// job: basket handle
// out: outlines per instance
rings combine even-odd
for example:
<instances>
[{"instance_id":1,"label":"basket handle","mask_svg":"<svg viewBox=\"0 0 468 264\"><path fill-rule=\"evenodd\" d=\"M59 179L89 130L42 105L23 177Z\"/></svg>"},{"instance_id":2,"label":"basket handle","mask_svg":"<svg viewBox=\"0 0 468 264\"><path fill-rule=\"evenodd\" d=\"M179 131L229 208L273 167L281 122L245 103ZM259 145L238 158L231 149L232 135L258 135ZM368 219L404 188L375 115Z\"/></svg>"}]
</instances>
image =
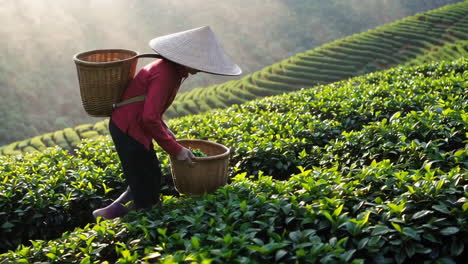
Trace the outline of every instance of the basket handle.
<instances>
[{"instance_id":1,"label":"basket handle","mask_svg":"<svg viewBox=\"0 0 468 264\"><path fill-rule=\"evenodd\" d=\"M134 57L135 59L140 58L158 58L162 59L163 57L161 55L154 53L144 53L146 54L141 54L137 55Z\"/></svg>"}]
</instances>

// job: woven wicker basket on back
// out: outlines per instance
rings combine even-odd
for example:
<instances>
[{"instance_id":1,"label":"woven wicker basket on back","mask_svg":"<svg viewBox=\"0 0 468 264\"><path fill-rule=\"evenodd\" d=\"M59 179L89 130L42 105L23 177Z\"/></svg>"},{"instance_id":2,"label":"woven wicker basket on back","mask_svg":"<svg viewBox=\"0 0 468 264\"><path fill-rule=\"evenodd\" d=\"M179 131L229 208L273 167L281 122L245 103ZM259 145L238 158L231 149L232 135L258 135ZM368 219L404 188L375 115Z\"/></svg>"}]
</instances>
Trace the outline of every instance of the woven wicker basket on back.
<instances>
[{"instance_id":1,"label":"woven wicker basket on back","mask_svg":"<svg viewBox=\"0 0 468 264\"><path fill-rule=\"evenodd\" d=\"M163 58L157 54L139 54L135 51L119 49L107 49L105 50L96 50L84 52L75 55L74 59L77 69L81 97L83 106L85 110L89 115L97 117L106 117L111 115L113 109L112 105L118 103L129 82L134 77L138 58L148 57L155 58Z\"/></svg>"}]
</instances>

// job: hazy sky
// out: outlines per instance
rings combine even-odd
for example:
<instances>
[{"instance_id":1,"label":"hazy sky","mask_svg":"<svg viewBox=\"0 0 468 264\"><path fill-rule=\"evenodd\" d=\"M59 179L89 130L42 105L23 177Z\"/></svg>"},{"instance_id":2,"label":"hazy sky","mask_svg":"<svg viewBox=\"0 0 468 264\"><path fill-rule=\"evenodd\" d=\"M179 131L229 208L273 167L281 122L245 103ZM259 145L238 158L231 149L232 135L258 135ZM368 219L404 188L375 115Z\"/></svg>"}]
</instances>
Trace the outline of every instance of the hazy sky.
<instances>
[{"instance_id":1,"label":"hazy sky","mask_svg":"<svg viewBox=\"0 0 468 264\"><path fill-rule=\"evenodd\" d=\"M78 1L64 0L0 0L0 16L2 23L0 30L0 100L5 100L12 106L2 103L2 107L17 115L23 126L33 123L30 134L34 134L37 126L43 126L36 131L44 132L46 127L51 131L95 120L87 117L81 105L75 64L72 59L73 55L86 50L116 48L131 49L142 53L153 52L148 46L149 39L162 35L207 25L212 27L227 52L241 67L245 75L304 51L353 33L358 33L412 14L459 1L453 0L247 0L170 0L82 0ZM181 91L196 87L203 87L242 77L221 77L201 73L184 82ZM6 116L0 118L3 125L8 123L12 131L28 130L18 126ZM142 60L138 66L142 66L150 60ZM41 123L42 118L51 119ZM6 136L14 138L14 133ZM0 135L1 144L4 135Z\"/></svg>"},{"instance_id":2,"label":"hazy sky","mask_svg":"<svg viewBox=\"0 0 468 264\"><path fill-rule=\"evenodd\" d=\"M239 0L233 1L203 0L185 0L181 1L159 0L141 0L137 1L115 0L83 0L79 1L61 0L49 0L33 1L19 0L11 1L3 0L0 9L0 16L5 24L0 29L2 50L6 49L3 60L15 60L19 69L34 73L37 69L32 65L46 64L50 61L69 62L66 72L70 75L74 74L74 66L71 60L72 55L81 51L102 48L125 48L143 52L151 52L147 44L150 39L154 37L205 25L210 25L218 36L226 50L242 67L246 74L300 52L345 36L342 31L354 31L344 27L348 26L346 21L357 22L371 28L379 24L387 23L408 15L408 11L402 4L403 0L336 0L332 1L306 0L257 0L253 1ZM336 10L338 6L343 11L337 16L323 17L330 10ZM411 0L420 3L423 11L425 0ZM354 32L359 32L367 28L355 28ZM213 76L200 76L206 79Z\"/></svg>"}]
</instances>

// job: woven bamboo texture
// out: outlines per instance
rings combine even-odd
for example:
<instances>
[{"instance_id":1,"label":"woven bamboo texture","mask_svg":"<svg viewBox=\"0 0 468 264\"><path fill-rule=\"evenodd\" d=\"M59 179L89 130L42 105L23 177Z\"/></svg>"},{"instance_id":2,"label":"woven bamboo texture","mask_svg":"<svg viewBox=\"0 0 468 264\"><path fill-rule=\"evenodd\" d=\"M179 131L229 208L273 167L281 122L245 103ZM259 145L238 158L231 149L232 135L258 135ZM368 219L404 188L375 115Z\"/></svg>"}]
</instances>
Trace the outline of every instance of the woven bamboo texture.
<instances>
[{"instance_id":1,"label":"woven bamboo texture","mask_svg":"<svg viewBox=\"0 0 468 264\"><path fill-rule=\"evenodd\" d=\"M121 97L130 80L134 77L137 60L132 59L138 54L136 52L128 50L108 49L110 50L95 50L82 53L75 56L75 61L77 69L81 97L83 106L85 110L89 115L99 117L111 116L112 111L112 104L117 103Z\"/></svg>"},{"instance_id":2,"label":"woven bamboo texture","mask_svg":"<svg viewBox=\"0 0 468 264\"><path fill-rule=\"evenodd\" d=\"M170 158L171 164L171 169L173 181L176 189L179 193L190 196L200 196L206 193L211 193L220 187L224 186L227 182L227 175L229 162L230 152L229 148L221 144L209 141L201 140L179 140L178 143L187 148L198 149L208 155L208 157L196 157L194 160L194 166L190 166L184 161L177 160L173 157Z\"/></svg>"},{"instance_id":3,"label":"woven bamboo texture","mask_svg":"<svg viewBox=\"0 0 468 264\"><path fill-rule=\"evenodd\" d=\"M76 64L81 96L83 106L85 110L89 115L99 117L106 117L111 115L113 109L112 105L119 102L121 97L129 83L134 78L137 62L137 58L149 57L154 58L161 58L161 56L156 54L139 54L135 51L120 49L106 49L104 50L96 50L80 53L74 56L75 65Z\"/></svg>"}]
</instances>

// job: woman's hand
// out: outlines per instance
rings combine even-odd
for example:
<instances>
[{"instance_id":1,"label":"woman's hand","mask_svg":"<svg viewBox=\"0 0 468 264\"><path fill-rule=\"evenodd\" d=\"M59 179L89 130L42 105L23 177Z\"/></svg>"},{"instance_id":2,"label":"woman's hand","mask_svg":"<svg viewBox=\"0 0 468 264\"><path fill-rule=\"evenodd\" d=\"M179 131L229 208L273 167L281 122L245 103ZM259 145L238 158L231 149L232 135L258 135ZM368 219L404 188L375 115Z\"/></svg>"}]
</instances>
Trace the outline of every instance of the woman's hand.
<instances>
[{"instance_id":1,"label":"woman's hand","mask_svg":"<svg viewBox=\"0 0 468 264\"><path fill-rule=\"evenodd\" d=\"M186 161L191 167L193 164L192 159L195 158L194 154L188 149L184 147L179 153L179 154L176 155L176 159L182 161Z\"/></svg>"}]
</instances>

